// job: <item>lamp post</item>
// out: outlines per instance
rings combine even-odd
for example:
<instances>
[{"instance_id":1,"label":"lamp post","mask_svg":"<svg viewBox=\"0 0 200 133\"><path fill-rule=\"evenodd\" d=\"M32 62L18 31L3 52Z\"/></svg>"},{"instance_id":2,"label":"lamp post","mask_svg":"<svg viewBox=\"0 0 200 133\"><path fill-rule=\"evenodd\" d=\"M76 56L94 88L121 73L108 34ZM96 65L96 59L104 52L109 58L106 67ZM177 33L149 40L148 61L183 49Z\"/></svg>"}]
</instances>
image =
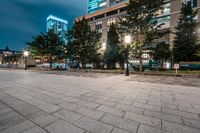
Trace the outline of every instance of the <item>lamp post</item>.
<instances>
[{"instance_id":1,"label":"lamp post","mask_svg":"<svg viewBox=\"0 0 200 133\"><path fill-rule=\"evenodd\" d=\"M29 54L29 52L28 51L24 51L25 64L25 70L27 70L27 62Z\"/></svg>"},{"instance_id":2,"label":"lamp post","mask_svg":"<svg viewBox=\"0 0 200 133\"><path fill-rule=\"evenodd\" d=\"M106 42L102 43L102 48L105 52L106 48L106 43L104 43Z\"/></svg>"},{"instance_id":3,"label":"lamp post","mask_svg":"<svg viewBox=\"0 0 200 133\"><path fill-rule=\"evenodd\" d=\"M130 35L126 35L124 39L125 39L126 49L126 53L127 51L126 56L126 67L125 76L129 76L129 60L128 62L129 58L129 46L128 46L131 42L131 36Z\"/></svg>"},{"instance_id":4,"label":"lamp post","mask_svg":"<svg viewBox=\"0 0 200 133\"><path fill-rule=\"evenodd\" d=\"M67 70L67 50L65 50L65 56L66 54L65 63L65 70Z\"/></svg>"}]
</instances>

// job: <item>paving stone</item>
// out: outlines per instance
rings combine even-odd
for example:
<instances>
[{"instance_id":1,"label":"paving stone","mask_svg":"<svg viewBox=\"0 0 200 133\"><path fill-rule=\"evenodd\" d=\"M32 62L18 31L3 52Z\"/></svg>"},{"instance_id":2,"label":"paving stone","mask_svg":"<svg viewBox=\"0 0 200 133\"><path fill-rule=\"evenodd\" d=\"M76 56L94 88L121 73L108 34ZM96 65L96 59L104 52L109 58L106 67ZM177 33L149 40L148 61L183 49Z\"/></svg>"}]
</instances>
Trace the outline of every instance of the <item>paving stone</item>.
<instances>
[{"instance_id":1,"label":"paving stone","mask_svg":"<svg viewBox=\"0 0 200 133\"><path fill-rule=\"evenodd\" d=\"M138 127L138 123L122 118L117 117L109 114L108 114L102 118L101 121L108 124L113 126L116 127L117 127L131 133L136 133Z\"/></svg>"},{"instance_id":2,"label":"paving stone","mask_svg":"<svg viewBox=\"0 0 200 133\"><path fill-rule=\"evenodd\" d=\"M200 120L189 119L187 118L183 118L184 124L190 127L199 128L200 130Z\"/></svg>"},{"instance_id":3,"label":"paving stone","mask_svg":"<svg viewBox=\"0 0 200 133\"><path fill-rule=\"evenodd\" d=\"M77 127L65 122L66 121L60 120L57 121L45 127L45 129L52 133L84 133L85 131Z\"/></svg>"},{"instance_id":4,"label":"paving stone","mask_svg":"<svg viewBox=\"0 0 200 133\"><path fill-rule=\"evenodd\" d=\"M0 110L7 108L8 107L4 104L0 102Z\"/></svg>"},{"instance_id":5,"label":"paving stone","mask_svg":"<svg viewBox=\"0 0 200 133\"><path fill-rule=\"evenodd\" d=\"M106 114L102 112L101 111L89 108L83 107L81 108L80 108L77 110L75 111L78 113L91 118L98 120L104 115Z\"/></svg>"},{"instance_id":6,"label":"paving stone","mask_svg":"<svg viewBox=\"0 0 200 133\"><path fill-rule=\"evenodd\" d=\"M110 101L99 99L95 100L94 102L104 105L113 107L118 103L114 101Z\"/></svg>"},{"instance_id":7,"label":"paving stone","mask_svg":"<svg viewBox=\"0 0 200 133\"><path fill-rule=\"evenodd\" d=\"M124 99L126 100L122 99L124 100L118 99L112 99L114 98L110 99L109 101L114 102L125 104L130 105L133 103L133 100L128 100Z\"/></svg>"},{"instance_id":8,"label":"paving stone","mask_svg":"<svg viewBox=\"0 0 200 133\"><path fill-rule=\"evenodd\" d=\"M48 113L41 111L39 112L38 112L34 114L32 114L28 116L27 117L42 127L46 126L47 125L50 123L51 123L57 120L58 118Z\"/></svg>"},{"instance_id":9,"label":"paving stone","mask_svg":"<svg viewBox=\"0 0 200 133\"><path fill-rule=\"evenodd\" d=\"M40 111L40 109L35 107L28 104L26 104L19 106L13 108L21 114L25 115L29 115Z\"/></svg>"},{"instance_id":10,"label":"paving stone","mask_svg":"<svg viewBox=\"0 0 200 133\"><path fill-rule=\"evenodd\" d=\"M22 122L13 126L9 126L11 127L5 129L5 130L0 131L0 132L5 133L20 133L27 129L31 128L32 127L36 125L32 122L28 120L26 120Z\"/></svg>"},{"instance_id":11,"label":"paving stone","mask_svg":"<svg viewBox=\"0 0 200 133\"><path fill-rule=\"evenodd\" d=\"M185 126L178 124L165 121L163 121L163 126L162 126L165 131L168 131L176 133L200 133L200 129L190 128L192 127Z\"/></svg>"},{"instance_id":12,"label":"paving stone","mask_svg":"<svg viewBox=\"0 0 200 133\"><path fill-rule=\"evenodd\" d=\"M94 133L110 133L113 127L104 123L97 121L96 120L85 117L82 117L82 118L75 122L75 125L88 131Z\"/></svg>"},{"instance_id":13,"label":"paving stone","mask_svg":"<svg viewBox=\"0 0 200 133\"><path fill-rule=\"evenodd\" d=\"M100 132L99 131L112 133L113 132L140 132L156 132L160 133L163 130L168 131L171 133L199 133L200 110L200 84L199 79L191 78L183 78L155 76L148 76L132 75L127 77L120 75L92 73L70 72L48 72L51 74L46 74L47 72L39 72L16 70L0 70L0 132L7 131L14 133L24 129L27 132L37 132L42 133L46 131L35 125L35 126L29 128L29 125L24 124L24 127L18 125L26 121L28 116L39 113L34 111L34 107L47 114L38 119L37 123L44 123L45 127L51 126L50 127L47 132L68 132L72 129L72 132L78 132L77 129L84 133L93 133L92 131ZM112 110L121 110L131 113L130 117L122 115L117 111ZM101 116L98 109L104 107L108 107L103 109L106 114ZM156 126L162 119L162 127ZM79 127L73 123L79 122ZM180 122L180 117L184 123L184 124ZM85 118L90 120L82 120ZM58 121L63 121L61 122L55 123ZM17 126L16 130L13 129Z\"/></svg>"},{"instance_id":14,"label":"paving stone","mask_svg":"<svg viewBox=\"0 0 200 133\"><path fill-rule=\"evenodd\" d=\"M164 107L167 108L177 110L179 108L175 105L174 105L166 103Z\"/></svg>"},{"instance_id":15,"label":"paving stone","mask_svg":"<svg viewBox=\"0 0 200 133\"><path fill-rule=\"evenodd\" d=\"M97 110L99 110L103 112L107 113L121 117L124 115L125 111L124 111L120 109L115 108L102 105L98 107Z\"/></svg>"},{"instance_id":16,"label":"paving stone","mask_svg":"<svg viewBox=\"0 0 200 133\"><path fill-rule=\"evenodd\" d=\"M76 103L85 107L96 109L94 108L96 108L100 105L99 104L91 102L85 101L82 100L82 101Z\"/></svg>"},{"instance_id":17,"label":"paving stone","mask_svg":"<svg viewBox=\"0 0 200 133\"><path fill-rule=\"evenodd\" d=\"M71 111L69 110L63 109L58 111L54 113L53 114L53 115L70 123L73 123L82 117L83 116L79 114Z\"/></svg>"},{"instance_id":18,"label":"paving stone","mask_svg":"<svg viewBox=\"0 0 200 133\"><path fill-rule=\"evenodd\" d=\"M61 108L57 106L52 104L48 104L44 103L46 104L41 104L37 106L39 108L44 111L49 112L47 113L52 113L60 109Z\"/></svg>"},{"instance_id":19,"label":"paving stone","mask_svg":"<svg viewBox=\"0 0 200 133\"><path fill-rule=\"evenodd\" d=\"M168 121L173 122L180 123L178 124L183 124L182 118L181 117L168 114L154 111L146 110L145 109L144 115L147 115L151 117L155 117L155 118Z\"/></svg>"},{"instance_id":20,"label":"paving stone","mask_svg":"<svg viewBox=\"0 0 200 133\"><path fill-rule=\"evenodd\" d=\"M74 111L82 107L81 105L76 104L72 103L68 103L66 102L58 105L60 106L60 107Z\"/></svg>"},{"instance_id":21,"label":"paving stone","mask_svg":"<svg viewBox=\"0 0 200 133\"><path fill-rule=\"evenodd\" d=\"M200 109L196 109L191 107L179 106L178 107L180 111L182 111L191 113L200 114Z\"/></svg>"},{"instance_id":22,"label":"paving stone","mask_svg":"<svg viewBox=\"0 0 200 133\"><path fill-rule=\"evenodd\" d=\"M160 107L165 106L163 105L165 104L160 101L153 101L149 100L147 104Z\"/></svg>"},{"instance_id":23,"label":"paving stone","mask_svg":"<svg viewBox=\"0 0 200 133\"><path fill-rule=\"evenodd\" d=\"M1 114L0 117L0 121L11 118L20 117L20 115L16 112L12 111L14 110L10 111L11 110L7 111L6 109L6 112Z\"/></svg>"},{"instance_id":24,"label":"paving stone","mask_svg":"<svg viewBox=\"0 0 200 133\"><path fill-rule=\"evenodd\" d=\"M160 130L159 128L155 128L141 124L140 125L137 133L169 133L171 132Z\"/></svg>"},{"instance_id":25,"label":"paving stone","mask_svg":"<svg viewBox=\"0 0 200 133\"><path fill-rule=\"evenodd\" d=\"M155 106L150 105L136 102L135 103L134 101L133 106L141 108L150 110L157 111L161 112L161 107Z\"/></svg>"},{"instance_id":26,"label":"paving stone","mask_svg":"<svg viewBox=\"0 0 200 133\"><path fill-rule=\"evenodd\" d=\"M163 108L162 107L162 112L165 113L174 115L183 117L188 118L199 120L200 118L200 116L197 114L196 114L185 112L180 111L171 109Z\"/></svg>"},{"instance_id":27,"label":"paving stone","mask_svg":"<svg viewBox=\"0 0 200 133\"><path fill-rule=\"evenodd\" d=\"M68 97L64 97L60 98L67 102L75 103L80 101L80 99L75 98L67 96Z\"/></svg>"},{"instance_id":28,"label":"paving stone","mask_svg":"<svg viewBox=\"0 0 200 133\"><path fill-rule=\"evenodd\" d=\"M28 129L22 132L23 133L48 133L46 131L41 128L37 126L35 126L33 127Z\"/></svg>"},{"instance_id":29,"label":"paving stone","mask_svg":"<svg viewBox=\"0 0 200 133\"><path fill-rule=\"evenodd\" d=\"M14 111L10 108L3 108L5 109L1 109L0 112L0 116L5 113L11 112Z\"/></svg>"},{"instance_id":30,"label":"paving stone","mask_svg":"<svg viewBox=\"0 0 200 133\"><path fill-rule=\"evenodd\" d=\"M14 112L15 113L11 112L13 114L10 114L10 112L8 113L3 114L3 116L0 116L0 120L1 118L0 123L0 130L2 130L7 128L18 124L26 120L25 119L25 118L18 114Z\"/></svg>"},{"instance_id":31,"label":"paving stone","mask_svg":"<svg viewBox=\"0 0 200 133\"><path fill-rule=\"evenodd\" d=\"M135 121L139 123L141 123L151 126L158 128L161 128L161 120L155 118L142 115L134 113L128 112L127 112L124 117L127 119Z\"/></svg>"},{"instance_id":32,"label":"paving stone","mask_svg":"<svg viewBox=\"0 0 200 133\"><path fill-rule=\"evenodd\" d=\"M118 128L114 128L112 132L110 133L129 133L125 131Z\"/></svg>"},{"instance_id":33,"label":"paving stone","mask_svg":"<svg viewBox=\"0 0 200 133\"><path fill-rule=\"evenodd\" d=\"M117 104L115 107L120 109L126 111L137 113L142 114L144 113L144 109L135 107L133 106L131 106L123 104Z\"/></svg>"},{"instance_id":34,"label":"paving stone","mask_svg":"<svg viewBox=\"0 0 200 133\"><path fill-rule=\"evenodd\" d=\"M82 100L90 101L91 102L95 100L96 98L82 95L75 97Z\"/></svg>"}]
</instances>

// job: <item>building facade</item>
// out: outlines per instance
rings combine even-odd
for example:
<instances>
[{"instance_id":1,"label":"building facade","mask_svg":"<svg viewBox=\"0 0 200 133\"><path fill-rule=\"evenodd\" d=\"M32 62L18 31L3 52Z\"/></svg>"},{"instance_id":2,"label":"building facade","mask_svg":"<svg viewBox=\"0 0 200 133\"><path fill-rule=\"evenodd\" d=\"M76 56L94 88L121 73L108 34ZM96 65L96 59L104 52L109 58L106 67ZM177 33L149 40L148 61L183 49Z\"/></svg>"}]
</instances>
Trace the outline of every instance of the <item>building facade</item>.
<instances>
[{"instance_id":1,"label":"building facade","mask_svg":"<svg viewBox=\"0 0 200 133\"><path fill-rule=\"evenodd\" d=\"M19 51L11 50L7 47L4 49L0 49L0 64L11 64L9 63L13 64L17 64L17 59L15 59L19 57L23 54Z\"/></svg>"},{"instance_id":2,"label":"building facade","mask_svg":"<svg viewBox=\"0 0 200 133\"><path fill-rule=\"evenodd\" d=\"M115 23L117 23L119 21L119 17L126 14L127 10L127 8L128 0L106 0L106 5L104 8L99 8L99 7L94 10L90 12L88 7L88 14L85 15L85 18L89 20L89 24L90 24L92 29L95 30L100 31L98 32L102 33L102 38L101 40L102 44L105 44L107 40L107 33L109 29L110 24ZM163 11L158 17L158 23L164 23L164 25L160 28L164 30L166 29L170 29L172 32L175 31L175 26L177 25L179 18L180 12L182 5L182 3L187 3L191 2L191 3L194 8L199 9L200 7L200 0L166 0L164 5L163 6ZM160 40L168 42L169 42L171 45L174 39L174 34L168 34L161 38ZM196 18L198 22L200 19L200 12L199 10L197 17ZM88 0L88 4L89 3L95 0ZM96 0L96 2L98 3L101 0Z\"/></svg>"},{"instance_id":3,"label":"building facade","mask_svg":"<svg viewBox=\"0 0 200 133\"><path fill-rule=\"evenodd\" d=\"M129 0L87 0L87 13L93 13L100 10L108 8L112 6L114 6L118 4L121 4L122 2L126 2Z\"/></svg>"},{"instance_id":4,"label":"building facade","mask_svg":"<svg viewBox=\"0 0 200 133\"><path fill-rule=\"evenodd\" d=\"M58 34L59 37L65 42L67 42L65 35L66 31L67 33L68 21L57 17L52 15L49 15L47 18L46 22L47 28L47 32L51 29L53 29L56 34Z\"/></svg>"}]
</instances>

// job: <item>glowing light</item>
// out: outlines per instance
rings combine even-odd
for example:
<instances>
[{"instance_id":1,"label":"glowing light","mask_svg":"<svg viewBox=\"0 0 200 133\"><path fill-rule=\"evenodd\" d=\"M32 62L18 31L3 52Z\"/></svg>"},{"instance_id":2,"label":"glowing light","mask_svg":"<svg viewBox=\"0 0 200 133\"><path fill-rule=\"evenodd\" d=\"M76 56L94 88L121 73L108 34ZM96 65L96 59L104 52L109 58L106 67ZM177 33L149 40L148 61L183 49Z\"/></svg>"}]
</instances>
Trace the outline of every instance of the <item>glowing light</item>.
<instances>
[{"instance_id":1,"label":"glowing light","mask_svg":"<svg viewBox=\"0 0 200 133\"><path fill-rule=\"evenodd\" d=\"M102 49L105 50L106 48L106 43L102 43Z\"/></svg>"},{"instance_id":2,"label":"glowing light","mask_svg":"<svg viewBox=\"0 0 200 133\"><path fill-rule=\"evenodd\" d=\"M47 21L49 21L51 19L56 20L62 22L66 24L68 24L68 21L65 20L52 15L50 15L47 17Z\"/></svg>"},{"instance_id":3,"label":"glowing light","mask_svg":"<svg viewBox=\"0 0 200 133\"><path fill-rule=\"evenodd\" d=\"M27 57L29 56L29 52L28 51L24 51L24 56Z\"/></svg>"},{"instance_id":4,"label":"glowing light","mask_svg":"<svg viewBox=\"0 0 200 133\"><path fill-rule=\"evenodd\" d=\"M128 43L126 44L131 43L131 36L130 35L126 35L125 38L125 43Z\"/></svg>"}]
</instances>

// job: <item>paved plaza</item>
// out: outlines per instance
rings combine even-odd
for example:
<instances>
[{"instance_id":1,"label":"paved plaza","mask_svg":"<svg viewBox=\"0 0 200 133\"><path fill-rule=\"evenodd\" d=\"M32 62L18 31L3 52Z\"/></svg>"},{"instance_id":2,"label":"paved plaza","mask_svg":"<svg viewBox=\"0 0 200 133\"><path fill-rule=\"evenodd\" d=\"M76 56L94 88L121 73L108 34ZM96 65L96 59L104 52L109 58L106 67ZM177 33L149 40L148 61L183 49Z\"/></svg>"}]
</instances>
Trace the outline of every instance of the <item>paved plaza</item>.
<instances>
[{"instance_id":1,"label":"paved plaza","mask_svg":"<svg viewBox=\"0 0 200 133\"><path fill-rule=\"evenodd\" d=\"M200 133L200 79L169 77L143 76L135 76L125 77L124 75L100 74L92 74L96 76L84 74L84 76L78 75L74 75L46 74L32 71L14 70L0 70L0 133Z\"/></svg>"}]
</instances>

